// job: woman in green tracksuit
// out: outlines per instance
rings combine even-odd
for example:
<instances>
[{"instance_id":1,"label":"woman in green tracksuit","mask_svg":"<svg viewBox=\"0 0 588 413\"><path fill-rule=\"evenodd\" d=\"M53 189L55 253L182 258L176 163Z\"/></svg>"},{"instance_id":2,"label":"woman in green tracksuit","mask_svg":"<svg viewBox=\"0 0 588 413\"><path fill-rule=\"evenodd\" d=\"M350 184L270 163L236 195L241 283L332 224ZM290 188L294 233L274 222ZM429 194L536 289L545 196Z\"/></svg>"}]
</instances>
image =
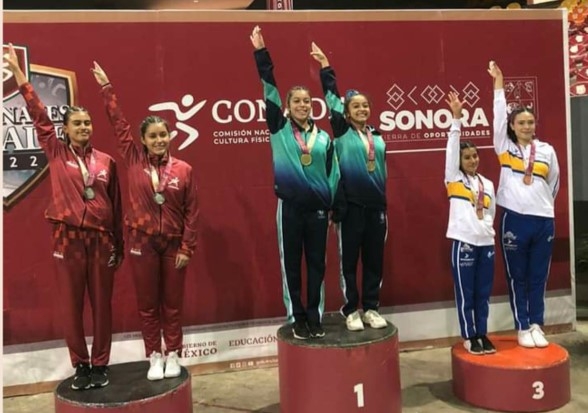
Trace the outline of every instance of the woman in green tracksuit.
<instances>
[{"instance_id":1,"label":"woman in green tracksuit","mask_svg":"<svg viewBox=\"0 0 588 413\"><path fill-rule=\"evenodd\" d=\"M330 110L336 155L340 163L342 191L344 195L340 200L339 193L334 207L333 220L338 222L339 248L341 267L341 281L345 302L341 310L346 319L347 328L352 331L364 330L364 322L374 328L386 328L387 321L378 313L379 303L379 293L382 281L384 246L387 233L386 200L386 182L387 174L385 158L385 142L378 131L367 124L370 114L370 102L365 95L354 90L347 91L343 104L337 90L335 73L324 53L313 42L311 55L321 64L320 76L326 102ZM357 266L361 252L363 272L361 302L364 313L361 317L358 310L360 302L356 278Z\"/></svg>"},{"instance_id":2,"label":"woman in green tracksuit","mask_svg":"<svg viewBox=\"0 0 588 413\"><path fill-rule=\"evenodd\" d=\"M292 323L293 336L298 339L319 338L325 335L321 322L324 305L324 283L326 243L329 215L339 177L339 171L329 135L315 125L311 118L311 98L306 87L299 86L291 88L286 95L287 117L283 114L279 95L273 73L273 64L264 43L260 28L256 26L250 37L255 50L254 55L264 91L267 123L269 129L274 171L274 189L278 198L277 223L284 300L287 311L288 322ZM301 263L303 249L307 268L307 309L303 305L301 299Z\"/></svg>"}]
</instances>

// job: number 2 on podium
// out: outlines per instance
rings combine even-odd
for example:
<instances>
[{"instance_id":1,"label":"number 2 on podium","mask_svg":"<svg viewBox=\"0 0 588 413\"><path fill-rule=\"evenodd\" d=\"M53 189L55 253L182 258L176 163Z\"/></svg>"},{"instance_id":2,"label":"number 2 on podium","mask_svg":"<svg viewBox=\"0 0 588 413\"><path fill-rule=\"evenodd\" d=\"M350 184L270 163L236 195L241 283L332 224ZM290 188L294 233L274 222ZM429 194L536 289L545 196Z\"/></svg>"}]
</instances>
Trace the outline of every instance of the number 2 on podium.
<instances>
[{"instance_id":1,"label":"number 2 on podium","mask_svg":"<svg viewBox=\"0 0 588 413\"><path fill-rule=\"evenodd\" d=\"M354 393L358 394L357 395L357 405L359 408L364 407L364 400L363 383L359 383L354 386Z\"/></svg>"}]
</instances>

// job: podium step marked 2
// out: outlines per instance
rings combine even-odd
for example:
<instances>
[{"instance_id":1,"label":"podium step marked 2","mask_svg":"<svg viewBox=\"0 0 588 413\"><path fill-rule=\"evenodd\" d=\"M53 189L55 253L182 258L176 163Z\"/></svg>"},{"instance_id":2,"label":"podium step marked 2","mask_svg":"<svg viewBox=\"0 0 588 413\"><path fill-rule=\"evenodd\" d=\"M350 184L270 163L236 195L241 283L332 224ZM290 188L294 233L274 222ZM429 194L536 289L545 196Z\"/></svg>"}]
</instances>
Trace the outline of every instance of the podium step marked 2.
<instances>
[{"instance_id":1,"label":"podium step marked 2","mask_svg":"<svg viewBox=\"0 0 588 413\"><path fill-rule=\"evenodd\" d=\"M571 397L569 356L566 350L553 342L546 348L525 348L518 346L516 337L497 336L491 338L497 349L497 353L482 356L469 354L460 342L452 347L453 392L458 398L472 405L497 411L520 412L536 412L552 410L562 406L569 402Z\"/></svg>"},{"instance_id":2,"label":"podium step marked 2","mask_svg":"<svg viewBox=\"0 0 588 413\"><path fill-rule=\"evenodd\" d=\"M72 376L60 383L54 393L55 407L55 413L85 413L90 412L119 413L160 413L164 412L183 413L189 413L193 411L192 399L191 376L183 366L180 377L153 381L147 380L146 376L149 365L147 361L137 362L118 364L109 366L110 371L109 376L110 384L103 388L91 389L79 391L70 389Z\"/></svg>"},{"instance_id":3,"label":"podium step marked 2","mask_svg":"<svg viewBox=\"0 0 588 413\"><path fill-rule=\"evenodd\" d=\"M349 413L401 413L401 394L397 328L389 323L385 329L373 329L368 326L363 331L355 332L348 331L345 325L345 319L339 314L328 314L323 317L323 327L326 333L325 338L304 340L294 339L290 325L282 326L278 331L278 363L281 413L309 413L326 412Z\"/></svg>"}]
</instances>

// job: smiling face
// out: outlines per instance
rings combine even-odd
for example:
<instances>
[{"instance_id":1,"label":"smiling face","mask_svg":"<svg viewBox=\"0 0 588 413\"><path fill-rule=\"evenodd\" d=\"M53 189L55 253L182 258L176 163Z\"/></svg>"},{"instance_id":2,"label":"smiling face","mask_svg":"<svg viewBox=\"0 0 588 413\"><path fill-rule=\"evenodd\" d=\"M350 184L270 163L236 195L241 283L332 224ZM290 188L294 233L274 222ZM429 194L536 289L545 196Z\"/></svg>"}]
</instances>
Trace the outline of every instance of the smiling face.
<instances>
[{"instance_id":1,"label":"smiling face","mask_svg":"<svg viewBox=\"0 0 588 413\"><path fill-rule=\"evenodd\" d=\"M74 146L85 147L91 137L93 130L91 119L87 111L77 111L70 113L63 127L63 132L69 139L70 143Z\"/></svg>"},{"instance_id":2,"label":"smiling face","mask_svg":"<svg viewBox=\"0 0 588 413\"><path fill-rule=\"evenodd\" d=\"M163 156L168 151L170 142L170 137L167 125L163 122L157 122L148 124L142 137L141 140L150 155Z\"/></svg>"},{"instance_id":3,"label":"smiling face","mask_svg":"<svg viewBox=\"0 0 588 413\"><path fill-rule=\"evenodd\" d=\"M536 127L535 118L532 112L524 111L523 112L516 114L510 123L510 127L513 131L515 135L518 142L522 144L526 144L530 143L535 135L535 129Z\"/></svg>"},{"instance_id":4,"label":"smiling face","mask_svg":"<svg viewBox=\"0 0 588 413\"><path fill-rule=\"evenodd\" d=\"M307 123L311 113L311 106L312 102L311 97L307 89L299 87L291 90L288 94L287 107L291 118L297 122L300 126L305 126Z\"/></svg>"},{"instance_id":5,"label":"smiling face","mask_svg":"<svg viewBox=\"0 0 588 413\"><path fill-rule=\"evenodd\" d=\"M346 104L345 110L349 120L354 124L363 128L368 120L371 113L370 108L370 104L365 95L357 94L350 99Z\"/></svg>"},{"instance_id":6,"label":"smiling face","mask_svg":"<svg viewBox=\"0 0 588 413\"><path fill-rule=\"evenodd\" d=\"M478 155L477 148L473 147L467 147L460 150L460 167L467 175L475 176L477 169L479 165L479 159Z\"/></svg>"}]
</instances>

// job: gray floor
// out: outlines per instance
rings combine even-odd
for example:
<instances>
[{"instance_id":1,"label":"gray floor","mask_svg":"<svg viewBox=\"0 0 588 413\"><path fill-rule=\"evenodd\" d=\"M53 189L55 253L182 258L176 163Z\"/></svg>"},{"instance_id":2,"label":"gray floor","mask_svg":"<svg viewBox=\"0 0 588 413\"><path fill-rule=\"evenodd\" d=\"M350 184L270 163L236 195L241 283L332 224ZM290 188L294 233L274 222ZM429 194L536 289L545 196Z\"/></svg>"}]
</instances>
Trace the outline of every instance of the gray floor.
<instances>
[{"instance_id":1,"label":"gray floor","mask_svg":"<svg viewBox=\"0 0 588 413\"><path fill-rule=\"evenodd\" d=\"M194 413L223 413L240 412L279 413L278 368L267 368L254 370L196 376L192 377ZM435 349L400 353L402 389L403 413L414 413L484 412L461 402L453 396L451 388L451 376L450 353L448 348ZM579 321L577 331L549 337L551 341L564 346L570 354L571 367L572 401L555 412L570 413L588 412L588 321ZM3 408L5 413L54 413L52 392L38 395L16 397L4 399Z\"/></svg>"}]
</instances>

